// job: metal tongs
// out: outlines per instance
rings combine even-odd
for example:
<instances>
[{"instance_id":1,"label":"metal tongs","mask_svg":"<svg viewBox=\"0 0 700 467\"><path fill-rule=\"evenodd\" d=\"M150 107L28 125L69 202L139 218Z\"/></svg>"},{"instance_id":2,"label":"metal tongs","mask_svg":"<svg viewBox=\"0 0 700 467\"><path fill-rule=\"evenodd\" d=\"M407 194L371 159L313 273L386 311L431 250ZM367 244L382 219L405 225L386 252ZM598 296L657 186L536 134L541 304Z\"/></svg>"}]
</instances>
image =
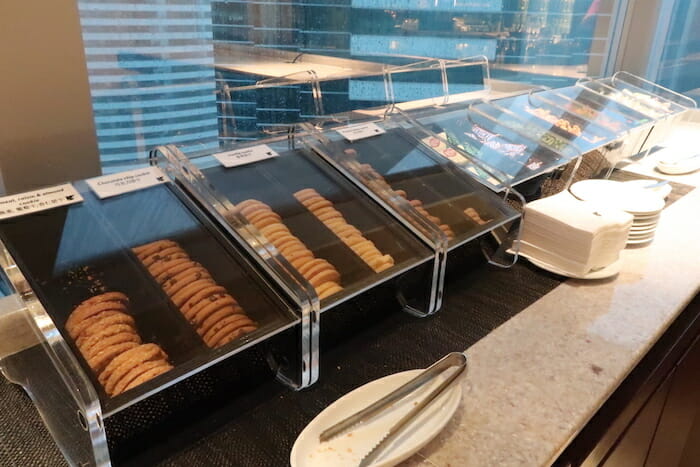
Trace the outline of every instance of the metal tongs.
<instances>
[{"instance_id":1,"label":"metal tongs","mask_svg":"<svg viewBox=\"0 0 700 467\"><path fill-rule=\"evenodd\" d=\"M464 353L452 352L435 363L414 378L380 399L363 409L335 424L322 432L319 437L321 442L328 441L358 424L367 421L393 403L403 398L416 390L451 367L458 368L436 388L429 393L426 397L391 427L387 433L361 461L360 467L370 466L379 456L392 440L398 436L403 428L417 416L446 390L467 368L467 359Z\"/></svg>"}]
</instances>

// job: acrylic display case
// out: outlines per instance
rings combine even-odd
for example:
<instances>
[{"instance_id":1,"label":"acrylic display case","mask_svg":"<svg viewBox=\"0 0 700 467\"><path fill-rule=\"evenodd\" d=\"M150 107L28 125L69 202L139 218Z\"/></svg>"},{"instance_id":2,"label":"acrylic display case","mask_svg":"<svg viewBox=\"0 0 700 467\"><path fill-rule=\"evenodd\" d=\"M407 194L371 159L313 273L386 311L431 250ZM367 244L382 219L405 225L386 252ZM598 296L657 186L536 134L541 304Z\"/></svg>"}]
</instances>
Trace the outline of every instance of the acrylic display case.
<instances>
[{"instance_id":1,"label":"acrylic display case","mask_svg":"<svg viewBox=\"0 0 700 467\"><path fill-rule=\"evenodd\" d=\"M431 279L421 290L398 290L399 299L407 310L419 315L433 313L437 307L438 279L436 254L363 193L315 155L302 139L293 134L233 146L227 151L215 154L184 155L174 156L175 148L155 150L152 162L161 166L178 180L182 186L219 220L223 229L245 241L256 250L261 262L278 265L296 277L317 311L323 312L370 289L422 265L427 265L433 272ZM334 272L327 275L340 287L325 297L326 288L314 281L319 274L314 274L305 266L314 262ZM220 159L261 152L264 158L227 168ZM312 205L303 203L299 195L314 190L313 198L320 204L322 211L311 209ZM260 216L275 220L272 225L264 225L257 221ZM256 204L256 211L269 211L273 214L251 213L247 206ZM305 260L296 253L303 249L309 257ZM414 292L421 296L414 301Z\"/></svg>"},{"instance_id":2,"label":"acrylic display case","mask_svg":"<svg viewBox=\"0 0 700 467\"><path fill-rule=\"evenodd\" d=\"M19 312L26 318L23 326L33 331L35 341L18 347L16 352L3 356L0 365L5 376L26 389L67 460L74 465L109 465L110 459L109 440L105 430L114 416L147 403L150 399L229 358L264 342L270 343L268 357L280 379L297 389L312 384L309 329L301 325L305 311L248 260L242 249L219 232L209 218L161 173L164 183L100 199L84 180L66 186L73 203L24 213L23 200L39 197L35 192L4 198L2 215L12 200L19 200L17 216L0 219L0 263L23 307ZM193 297L190 310L201 310L189 316L179 301L183 298L165 292L177 282L174 275L163 282L137 256L132 248L166 239L176 242L185 254L151 258L170 265L187 257L210 277L205 287L216 287L218 295L211 294L196 303ZM166 355L168 371L138 384L135 378L110 381L105 373L110 367L96 362L109 354L111 363L133 345L107 343L110 338L123 332L131 333L128 342L141 342L143 349L158 346ZM204 312L210 300L229 294L241 307L236 309L255 323L248 332L222 345L211 338L226 326L215 313ZM111 371L135 371L142 362L135 353ZM109 311L100 311L99 322L86 315L77 321L78 310L96 310L104 304ZM292 339L278 347L290 353L274 356L275 340L283 335ZM129 301L106 301L103 294L118 292L126 296ZM205 334L202 313L212 319ZM119 323L108 321L119 313ZM82 323L84 334L75 334ZM105 345L102 351L90 346ZM195 284L183 278L181 284ZM287 361L287 365L273 363Z\"/></svg>"},{"instance_id":3,"label":"acrylic display case","mask_svg":"<svg viewBox=\"0 0 700 467\"><path fill-rule=\"evenodd\" d=\"M652 120L654 124L640 150L650 149L665 139L673 125L681 119L686 111L697 107L695 101L685 96L627 72L621 71L611 77L593 80L589 79L580 80L576 85L615 102L624 108L632 110Z\"/></svg>"}]
</instances>

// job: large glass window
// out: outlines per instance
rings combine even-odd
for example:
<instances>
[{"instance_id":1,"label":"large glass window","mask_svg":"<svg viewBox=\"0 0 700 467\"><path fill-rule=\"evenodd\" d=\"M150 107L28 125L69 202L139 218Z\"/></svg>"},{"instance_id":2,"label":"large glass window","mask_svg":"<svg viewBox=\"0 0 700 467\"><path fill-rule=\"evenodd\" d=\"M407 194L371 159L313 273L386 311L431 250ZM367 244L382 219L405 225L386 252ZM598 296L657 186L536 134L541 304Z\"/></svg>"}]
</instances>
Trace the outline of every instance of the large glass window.
<instances>
[{"instance_id":1,"label":"large glass window","mask_svg":"<svg viewBox=\"0 0 700 467\"><path fill-rule=\"evenodd\" d=\"M666 39L664 43L656 79L659 83L676 91L681 92L693 98L700 103L700 3L696 0L675 0Z\"/></svg>"},{"instance_id":2,"label":"large glass window","mask_svg":"<svg viewBox=\"0 0 700 467\"><path fill-rule=\"evenodd\" d=\"M299 119L303 98L290 90L263 96L253 92L237 92L237 88L274 76L304 69L295 57L313 55L345 60L340 64L327 63L329 68L371 69L371 63L403 63L423 57L453 59L484 55L492 62L492 78L560 87L586 75L600 75L609 49L616 0L263 0L79 0L80 11L101 157L107 172L142 160L149 149L160 144L175 143L187 149L216 147L221 139L248 139L258 137L268 125ZM383 88L377 82L356 83L335 89L325 98L328 108L341 108L344 100L373 103Z\"/></svg>"}]
</instances>

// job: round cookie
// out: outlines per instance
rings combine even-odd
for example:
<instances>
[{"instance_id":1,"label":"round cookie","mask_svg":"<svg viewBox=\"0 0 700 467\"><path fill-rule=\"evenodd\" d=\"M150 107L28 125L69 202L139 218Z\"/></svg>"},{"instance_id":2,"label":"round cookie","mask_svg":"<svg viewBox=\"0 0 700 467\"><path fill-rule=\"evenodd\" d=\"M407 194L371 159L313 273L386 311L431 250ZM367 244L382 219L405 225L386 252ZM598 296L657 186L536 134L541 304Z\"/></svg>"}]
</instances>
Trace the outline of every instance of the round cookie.
<instances>
[{"instance_id":1,"label":"round cookie","mask_svg":"<svg viewBox=\"0 0 700 467\"><path fill-rule=\"evenodd\" d=\"M132 381L142 374L155 368L161 367L168 363L163 360L157 360L145 362L133 368L116 383L105 388L107 393L112 396L120 394Z\"/></svg>"},{"instance_id":2,"label":"round cookie","mask_svg":"<svg viewBox=\"0 0 700 467\"><path fill-rule=\"evenodd\" d=\"M334 282L340 280L340 274L336 271L327 269L320 272L316 274L310 279L309 278L309 282L314 288L328 282Z\"/></svg>"},{"instance_id":3,"label":"round cookie","mask_svg":"<svg viewBox=\"0 0 700 467\"><path fill-rule=\"evenodd\" d=\"M244 335L257 330L257 326L253 325L245 326L237 329L233 332L229 334L224 336L221 340L214 344L214 347L219 347L223 346L236 339Z\"/></svg>"},{"instance_id":4,"label":"round cookie","mask_svg":"<svg viewBox=\"0 0 700 467\"><path fill-rule=\"evenodd\" d=\"M345 220L341 212L334 208L330 207L331 208L322 208L314 213L319 220L325 223L333 219L338 219Z\"/></svg>"},{"instance_id":5,"label":"round cookie","mask_svg":"<svg viewBox=\"0 0 700 467\"><path fill-rule=\"evenodd\" d=\"M170 279L163 284L163 289L168 296L173 296L176 294L186 286L196 281L203 279L213 280L211 276L206 269L199 267L198 268L194 268L184 271Z\"/></svg>"},{"instance_id":6,"label":"round cookie","mask_svg":"<svg viewBox=\"0 0 700 467\"><path fill-rule=\"evenodd\" d=\"M226 292L220 292L218 293L213 293L208 295L201 300L190 308L185 310L184 307L181 311L187 320L191 321L192 318L204 308L209 306L218 300L225 299L233 304L237 304L236 300Z\"/></svg>"},{"instance_id":7,"label":"round cookie","mask_svg":"<svg viewBox=\"0 0 700 467\"><path fill-rule=\"evenodd\" d=\"M259 202L249 204L244 207L240 209L241 215L242 214L247 218L253 215L257 212L262 211L271 211L271 208L267 205L263 203L258 201Z\"/></svg>"},{"instance_id":8,"label":"round cookie","mask_svg":"<svg viewBox=\"0 0 700 467\"><path fill-rule=\"evenodd\" d=\"M313 253L302 245L298 245L296 249L290 249L290 251L283 254L284 258L289 262L297 269L303 264L307 261L310 261L314 259ZM304 259L305 261L299 261Z\"/></svg>"},{"instance_id":9,"label":"round cookie","mask_svg":"<svg viewBox=\"0 0 700 467\"><path fill-rule=\"evenodd\" d=\"M123 302L113 301L109 301L105 302L96 303L90 306L84 307L81 306L75 309L67 319L65 326L69 333L69 334L83 321L107 311L113 311L126 312L126 306Z\"/></svg>"},{"instance_id":10,"label":"round cookie","mask_svg":"<svg viewBox=\"0 0 700 467\"><path fill-rule=\"evenodd\" d=\"M306 264L314 259L312 254L309 258L309 256L300 256L293 259L287 258L290 263L297 271Z\"/></svg>"},{"instance_id":11,"label":"round cookie","mask_svg":"<svg viewBox=\"0 0 700 467\"><path fill-rule=\"evenodd\" d=\"M99 382L106 388L111 380L117 380L132 368L137 365L146 361L161 359L167 359L167 356L157 344L149 343L137 346L115 357L98 377Z\"/></svg>"},{"instance_id":12,"label":"round cookie","mask_svg":"<svg viewBox=\"0 0 700 467\"><path fill-rule=\"evenodd\" d=\"M307 266L304 268L304 272L302 274L307 280L311 281L315 276L324 271L331 271L335 273L332 280L338 282L340 279L340 275L338 271L331 264L324 260L320 259L320 261Z\"/></svg>"},{"instance_id":13,"label":"round cookie","mask_svg":"<svg viewBox=\"0 0 700 467\"><path fill-rule=\"evenodd\" d=\"M113 345L104 349L103 351L93 356L87 360L88 364L98 376L100 375L103 370L113 359L131 349L136 348L139 344L132 342L125 342L125 343Z\"/></svg>"},{"instance_id":14,"label":"round cookie","mask_svg":"<svg viewBox=\"0 0 700 467\"><path fill-rule=\"evenodd\" d=\"M330 281L323 283L315 287L316 292L319 296L323 293L329 288L335 286L333 285L338 285L334 282Z\"/></svg>"},{"instance_id":15,"label":"round cookie","mask_svg":"<svg viewBox=\"0 0 700 467\"><path fill-rule=\"evenodd\" d=\"M187 300L181 305L177 305L181 310L186 311L191 310L196 304L210 296L214 294L227 294L226 288L213 284L215 285L207 285L203 287L195 287L196 292ZM190 285L194 286L195 284Z\"/></svg>"},{"instance_id":16,"label":"round cookie","mask_svg":"<svg viewBox=\"0 0 700 467\"><path fill-rule=\"evenodd\" d=\"M173 369L172 365L171 365L166 362L164 365L153 369L142 374L135 379L125 388L123 392L125 392L138 386L152 379Z\"/></svg>"},{"instance_id":17,"label":"round cookie","mask_svg":"<svg viewBox=\"0 0 700 467\"><path fill-rule=\"evenodd\" d=\"M141 344L141 339L135 331L131 332L121 332L101 339L89 348L81 351L86 359L87 360L97 355L110 346L128 342L132 342L136 344Z\"/></svg>"},{"instance_id":18,"label":"round cookie","mask_svg":"<svg viewBox=\"0 0 700 467\"><path fill-rule=\"evenodd\" d=\"M333 207L333 203L328 200L323 198L316 200L310 200L305 203L307 209L313 213L322 208Z\"/></svg>"},{"instance_id":19,"label":"round cookie","mask_svg":"<svg viewBox=\"0 0 700 467\"><path fill-rule=\"evenodd\" d=\"M320 196L316 190L311 188L307 188L296 192L294 195L296 199L303 203L304 201L314 197Z\"/></svg>"},{"instance_id":20,"label":"round cookie","mask_svg":"<svg viewBox=\"0 0 700 467\"><path fill-rule=\"evenodd\" d=\"M149 269L150 274L154 277L159 284L161 284L170 277L189 268L199 266L199 264L189 259L180 258L158 264Z\"/></svg>"},{"instance_id":21,"label":"round cookie","mask_svg":"<svg viewBox=\"0 0 700 467\"><path fill-rule=\"evenodd\" d=\"M198 307L198 310L189 314L189 322L199 329L202 327L204 322L211 316L216 315L220 318L225 317L220 315L219 311L227 311L227 314L235 314L243 311L242 309L238 304L229 294L227 294L215 301L207 303L207 305L203 307Z\"/></svg>"},{"instance_id":22,"label":"round cookie","mask_svg":"<svg viewBox=\"0 0 700 467\"><path fill-rule=\"evenodd\" d=\"M210 347L214 347L216 343L222 339L226 335L241 327L254 325L253 321L245 315L238 314L229 316L221 320L212 327L203 337L204 342Z\"/></svg>"},{"instance_id":23,"label":"round cookie","mask_svg":"<svg viewBox=\"0 0 700 467\"><path fill-rule=\"evenodd\" d=\"M157 252L170 247L176 247L179 245L175 242L170 240L160 240L143 246L143 248L139 247L132 249L136 254L139 259L142 260L151 255Z\"/></svg>"},{"instance_id":24,"label":"round cookie","mask_svg":"<svg viewBox=\"0 0 700 467\"><path fill-rule=\"evenodd\" d=\"M109 311L105 311L99 314L83 320L71 328L71 330L67 330L72 339L75 340L81 337L88 328L95 324L102 322L113 324L127 324L135 326L135 322L131 316L121 311L115 311L111 310Z\"/></svg>"},{"instance_id":25,"label":"round cookie","mask_svg":"<svg viewBox=\"0 0 700 467\"><path fill-rule=\"evenodd\" d=\"M290 233L289 229L283 224L281 223L277 223L266 227L262 229L260 229L261 233L266 236L281 232L288 233Z\"/></svg>"},{"instance_id":26,"label":"round cookie","mask_svg":"<svg viewBox=\"0 0 700 467\"><path fill-rule=\"evenodd\" d=\"M205 317L200 323L197 331L202 337L218 322L229 316L237 314L244 314L242 308L234 306L229 305L219 309Z\"/></svg>"},{"instance_id":27,"label":"round cookie","mask_svg":"<svg viewBox=\"0 0 700 467\"><path fill-rule=\"evenodd\" d=\"M287 235L280 238L275 242L275 246L278 250L278 251L282 252L285 248L294 244L302 244L297 238L290 234Z\"/></svg>"},{"instance_id":28,"label":"round cookie","mask_svg":"<svg viewBox=\"0 0 700 467\"><path fill-rule=\"evenodd\" d=\"M142 258L141 259L142 263L148 267L153 263L169 256L170 255L180 253L184 253L184 250L178 245L175 246L167 247Z\"/></svg>"},{"instance_id":29,"label":"round cookie","mask_svg":"<svg viewBox=\"0 0 700 467\"><path fill-rule=\"evenodd\" d=\"M310 261L306 263L299 268L298 269L300 273L306 277L307 272L312 269L321 267L327 267L331 265L325 260L321 258L315 258Z\"/></svg>"},{"instance_id":30,"label":"round cookie","mask_svg":"<svg viewBox=\"0 0 700 467\"><path fill-rule=\"evenodd\" d=\"M330 287L323 291L325 292L319 294L319 299L324 299L339 292L343 290L342 287L336 284L334 284Z\"/></svg>"},{"instance_id":31,"label":"round cookie","mask_svg":"<svg viewBox=\"0 0 700 467\"><path fill-rule=\"evenodd\" d=\"M99 323L97 326L96 332L92 333L85 333L84 336L75 341L76 346L85 354L90 348L101 340L112 335L124 332L130 332L135 333L136 331L133 326L126 324L115 324L104 327Z\"/></svg>"},{"instance_id":32,"label":"round cookie","mask_svg":"<svg viewBox=\"0 0 700 467\"><path fill-rule=\"evenodd\" d=\"M122 312L106 312L110 315L105 316L105 313L96 316L94 320L87 320L83 322L90 321L89 325L85 326L80 334L74 338L76 345L80 345L87 339L107 328L113 326L129 326L136 332L135 322L131 316Z\"/></svg>"},{"instance_id":33,"label":"round cookie","mask_svg":"<svg viewBox=\"0 0 700 467\"><path fill-rule=\"evenodd\" d=\"M207 288L218 287L211 279L200 279L189 284L182 289L176 294L171 297L172 302L179 308L181 308L193 297L198 293ZM218 288L224 291L222 287Z\"/></svg>"}]
</instances>

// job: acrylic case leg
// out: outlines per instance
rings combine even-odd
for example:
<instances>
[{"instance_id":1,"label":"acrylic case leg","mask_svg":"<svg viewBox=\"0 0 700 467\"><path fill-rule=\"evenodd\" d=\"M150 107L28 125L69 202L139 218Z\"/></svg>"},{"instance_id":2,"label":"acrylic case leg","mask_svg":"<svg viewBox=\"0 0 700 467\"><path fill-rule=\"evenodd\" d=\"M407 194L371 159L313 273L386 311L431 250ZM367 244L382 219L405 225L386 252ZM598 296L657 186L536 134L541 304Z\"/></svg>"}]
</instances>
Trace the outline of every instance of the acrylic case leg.
<instances>
[{"instance_id":1,"label":"acrylic case leg","mask_svg":"<svg viewBox=\"0 0 700 467\"><path fill-rule=\"evenodd\" d=\"M446 258L446 252L436 252L435 260L427 262L405 273L396 279L396 296L404 311L418 317L426 317L438 311L442 304Z\"/></svg>"},{"instance_id":2,"label":"acrylic case leg","mask_svg":"<svg viewBox=\"0 0 700 467\"><path fill-rule=\"evenodd\" d=\"M13 323L13 332L26 334L16 327L23 321L24 330L32 326L36 338L33 345L4 356L0 360L0 369L8 380L23 387L32 400L41 417L63 455L70 465L81 466L104 466L111 465L99 402L93 388L82 386L74 381L68 383L50 356L51 348L42 335L35 327L27 309L23 308L12 313L25 315L26 319L21 321L4 319ZM93 394L92 401L86 403L83 396Z\"/></svg>"}]
</instances>

